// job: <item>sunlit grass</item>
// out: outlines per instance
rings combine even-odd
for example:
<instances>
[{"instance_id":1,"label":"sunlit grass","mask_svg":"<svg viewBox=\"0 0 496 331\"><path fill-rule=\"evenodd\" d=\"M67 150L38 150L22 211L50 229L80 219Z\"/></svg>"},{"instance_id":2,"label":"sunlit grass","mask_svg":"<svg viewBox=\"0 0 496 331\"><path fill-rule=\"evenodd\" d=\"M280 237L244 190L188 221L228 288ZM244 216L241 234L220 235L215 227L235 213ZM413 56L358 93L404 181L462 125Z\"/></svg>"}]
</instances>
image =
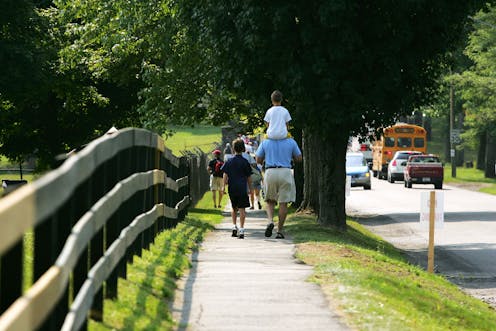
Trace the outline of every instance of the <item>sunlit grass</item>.
<instances>
[{"instance_id":1,"label":"sunlit grass","mask_svg":"<svg viewBox=\"0 0 496 331\"><path fill-rule=\"evenodd\" d=\"M444 181L449 184L450 183L455 183L468 184L472 183L479 184L484 184L479 190L481 192L496 195L496 178L488 178L484 177L484 171L474 168L456 167L456 178L452 178L452 169L450 164L446 164L444 172Z\"/></svg>"},{"instance_id":2,"label":"sunlit grass","mask_svg":"<svg viewBox=\"0 0 496 331\"><path fill-rule=\"evenodd\" d=\"M118 286L118 300L104 300L104 318L103 323L90 321L88 330L174 330L174 324L168 303L172 300L176 285L176 281L190 266L189 256L203 240L206 233L214 228L212 227L223 219L220 211L210 207L210 195L206 194L196 207L190 210L186 219L175 228L165 231L159 235L149 250L143 250L142 257L134 257L134 264L128 264L128 279L119 279Z\"/></svg>"},{"instance_id":3,"label":"sunlit grass","mask_svg":"<svg viewBox=\"0 0 496 331\"><path fill-rule=\"evenodd\" d=\"M175 126L171 128L177 132L172 136L165 139L165 145L176 155L180 155L180 152L197 148L201 149L204 153L209 153L221 143L222 136L221 135L221 128L207 125L196 125L195 127L183 126Z\"/></svg>"},{"instance_id":4,"label":"sunlit grass","mask_svg":"<svg viewBox=\"0 0 496 331\"><path fill-rule=\"evenodd\" d=\"M484 177L484 171L475 168L456 167L456 178L452 178L452 171L451 164L446 164L444 170L444 178L445 182L470 182L487 183L496 184L496 178L488 178Z\"/></svg>"},{"instance_id":5,"label":"sunlit grass","mask_svg":"<svg viewBox=\"0 0 496 331\"><path fill-rule=\"evenodd\" d=\"M355 222L348 220L348 232L342 232L318 225L314 217L295 215L289 218L287 229L297 244L297 257L306 263L314 266L314 273L310 280L319 284L322 288L337 304L337 309L343 312L348 323L360 330L496 330L496 312L486 304L466 294L442 277L427 273L419 267L410 265L394 247L372 234Z\"/></svg>"}]
</instances>

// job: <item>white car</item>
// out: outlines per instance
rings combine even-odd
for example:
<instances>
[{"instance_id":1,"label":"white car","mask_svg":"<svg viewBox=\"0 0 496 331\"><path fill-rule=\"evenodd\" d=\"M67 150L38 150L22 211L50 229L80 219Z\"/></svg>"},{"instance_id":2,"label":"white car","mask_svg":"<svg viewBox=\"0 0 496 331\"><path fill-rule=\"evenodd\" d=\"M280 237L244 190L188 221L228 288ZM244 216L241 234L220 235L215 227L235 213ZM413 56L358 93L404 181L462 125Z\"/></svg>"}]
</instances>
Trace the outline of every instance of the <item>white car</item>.
<instances>
[{"instance_id":1,"label":"white car","mask_svg":"<svg viewBox=\"0 0 496 331\"><path fill-rule=\"evenodd\" d=\"M393 159L388 163L387 178L388 182L393 183L397 180L404 181L404 169L406 165L408 159L411 155L422 154L421 152L415 151L397 151L393 157Z\"/></svg>"}]
</instances>

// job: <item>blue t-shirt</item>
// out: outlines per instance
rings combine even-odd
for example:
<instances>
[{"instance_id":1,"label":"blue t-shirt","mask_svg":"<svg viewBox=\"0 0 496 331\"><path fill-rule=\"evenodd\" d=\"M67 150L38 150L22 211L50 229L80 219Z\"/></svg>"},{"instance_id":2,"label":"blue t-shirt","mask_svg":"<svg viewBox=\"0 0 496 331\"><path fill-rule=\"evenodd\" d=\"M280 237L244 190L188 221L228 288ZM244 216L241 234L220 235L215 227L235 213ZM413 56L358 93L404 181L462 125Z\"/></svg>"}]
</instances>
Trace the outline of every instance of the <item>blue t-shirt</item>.
<instances>
[{"instance_id":1,"label":"blue t-shirt","mask_svg":"<svg viewBox=\"0 0 496 331\"><path fill-rule=\"evenodd\" d=\"M291 168L291 162L293 157L301 156L301 151L296 142L291 138L281 140L265 139L260 145L257 150L256 156L260 158L265 158L265 168L276 167L280 167Z\"/></svg>"},{"instance_id":2,"label":"blue t-shirt","mask_svg":"<svg viewBox=\"0 0 496 331\"><path fill-rule=\"evenodd\" d=\"M227 174L228 178L228 190L229 194L247 194L247 179L252 173L251 167L247 160L240 154L236 154L233 158L231 158L224 164L222 168L223 172Z\"/></svg>"}]
</instances>

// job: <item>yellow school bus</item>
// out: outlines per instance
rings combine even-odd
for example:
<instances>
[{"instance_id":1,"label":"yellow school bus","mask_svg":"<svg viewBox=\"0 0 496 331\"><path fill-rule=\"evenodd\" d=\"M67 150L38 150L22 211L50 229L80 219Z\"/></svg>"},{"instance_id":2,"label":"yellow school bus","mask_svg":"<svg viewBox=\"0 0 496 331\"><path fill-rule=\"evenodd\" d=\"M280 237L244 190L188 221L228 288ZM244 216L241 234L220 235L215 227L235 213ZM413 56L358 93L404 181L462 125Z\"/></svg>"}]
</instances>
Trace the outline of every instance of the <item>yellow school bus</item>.
<instances>
[{"instance_id":1,"label":"yellow school bus","mask_svg":"<svg viewBox=\"0 0 496 331\"><path fill-rule=\"evenodd\" d=\"M400 123L383 129L380 137L374 141L372 148L373 155L372 166L373 176L382 179L386 179L388 164L397 151L401 151L405 150L410 151L419 151L425 154L427 149L426 130L422 127L411 124Z\"/></svg>"}]
</instances>

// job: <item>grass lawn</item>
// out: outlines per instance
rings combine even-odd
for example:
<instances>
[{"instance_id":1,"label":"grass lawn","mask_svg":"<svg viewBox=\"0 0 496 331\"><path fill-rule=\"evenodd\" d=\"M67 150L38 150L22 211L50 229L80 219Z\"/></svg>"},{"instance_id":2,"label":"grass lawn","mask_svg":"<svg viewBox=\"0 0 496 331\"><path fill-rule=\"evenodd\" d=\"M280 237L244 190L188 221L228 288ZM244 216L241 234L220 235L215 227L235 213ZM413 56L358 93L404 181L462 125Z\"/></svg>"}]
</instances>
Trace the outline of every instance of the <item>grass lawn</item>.
<instances>
[{"instance_id":1,"label":"grass lawn","mask_svg":"<svg viewBox=\"0 0 496 331\"><path fill-rule=\"evenodd\" d=\"M456 184L459 183L469 183L482 184L479 190L481 192L492 194L496 195L496 178L484 178L484 171L474 168L456 167L456 178L452 178L452 170L450 164L446 164L444 171L444 181L449 184L450 183Z\"/></svg>"},{"instance_id":2,"label":"grass lawn","mask_svg":"<svg viewBox=\"0 0 496 331\"><path fill-rule=\"evenodd\" d=\"M349 324L359 330L496 330L496 312L486 304L464 293L455 286L440 276L427 273L420 268L410 265L394 247L372 234L355 222L348 220L348 231L344 233L318 225L313 216L293 215L288 219L287 231L292 235L297 246L297 258L314 267L314 273L310 280L320 285L324 291L337 305L333 308L342 313Z\"/></svg>"},{"instance_id":3,"label":"grass lawn","mask_svg":"<svg viewBox=\"0 0 496 331\"><path fill-rule=\"evenodd\" d=\"M100 323L90 320L89 330L172 330L174 325L168 303L172 298L176 287L175 282L190 265L189 254L196 249L206 233L223 219L220 210L211 208L211 196L207 193L195 208L191 209L186 219L175 228L164 232L158 235L150 250L143 250L142 257L135 257L133 265L128 265L128 279L118 279L118 300L104 300L104 321Z\"/></svg>"},{"instance_id":4,"label":"grass lawn","mask_svg":"<svg viewBox=\"0 0 496 331\"><path fill-rule=\"evenodd\" d=\"M179 156L181 151L190 150L194 150L196 147L201 149L204 153L209 153L215 149L222 139L221 132L221 128L207 125L197 125L193 128L188 126L177 126L170 128L177 132L169 138L165 138L165 146L172 150L175 155Z\"/></svg>"}]
</instances>

